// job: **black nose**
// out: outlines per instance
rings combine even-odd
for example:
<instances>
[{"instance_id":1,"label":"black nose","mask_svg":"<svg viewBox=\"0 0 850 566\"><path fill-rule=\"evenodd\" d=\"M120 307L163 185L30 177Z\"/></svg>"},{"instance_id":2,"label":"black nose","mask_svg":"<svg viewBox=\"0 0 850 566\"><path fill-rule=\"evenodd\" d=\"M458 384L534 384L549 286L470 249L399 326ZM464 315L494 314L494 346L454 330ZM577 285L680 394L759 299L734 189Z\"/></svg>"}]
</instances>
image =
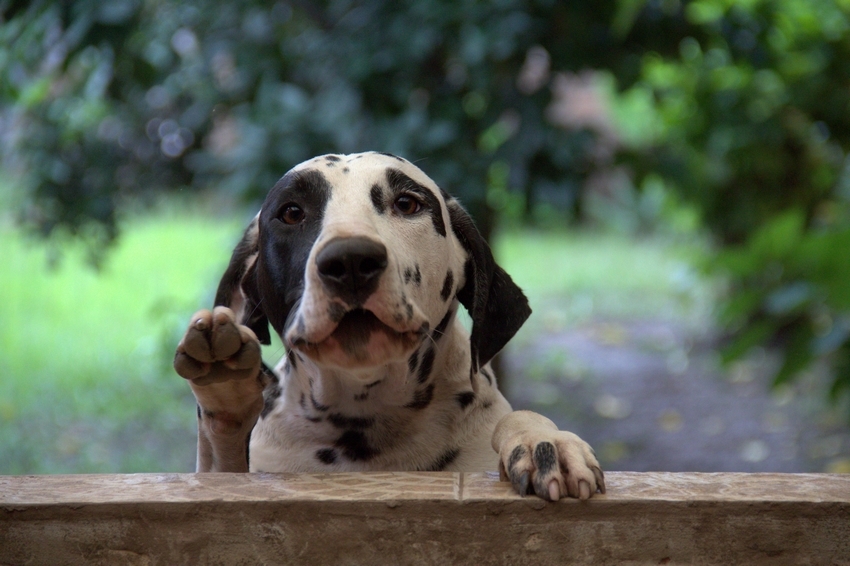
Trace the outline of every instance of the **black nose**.
<instances>
[{"instance_id":1,"label":"black nose","mask_svg":"<svg viewBox=\"0 0 850 566\"><path fill-rule=\"evenodd\" d=\"M331 239L319 253L316 259L319 276L327 289L352 306L361 304L376 290L380 277L387 265L387 248L382 244L363 237Z\"/></svg>"}]
</instances>

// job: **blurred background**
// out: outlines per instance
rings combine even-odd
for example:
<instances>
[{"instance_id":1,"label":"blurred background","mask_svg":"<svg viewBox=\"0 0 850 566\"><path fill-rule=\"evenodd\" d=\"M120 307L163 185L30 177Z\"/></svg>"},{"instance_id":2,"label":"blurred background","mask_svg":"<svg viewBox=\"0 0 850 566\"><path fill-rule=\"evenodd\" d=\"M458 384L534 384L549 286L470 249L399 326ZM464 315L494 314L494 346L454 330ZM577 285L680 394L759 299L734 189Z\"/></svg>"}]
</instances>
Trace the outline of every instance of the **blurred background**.
<instances>
[{"instance_id":1,"label":"blurred background","mask_svg":"<svg viewBox=\"0 0 850 566\"><path fill-rule=\"evenodd\" d=\"M607 470L850 472L850 0L610 0L578 3L549 0L286 1L142 0L0 1L0 474L96 472L192 471L195 457L195 409L189 386L170 369L173 352L192 311L211 305L215 287L241 231L275 181L294 164L320 153L383 150L405 156L466 204L503 265L529 294L535 314L499 359L501 386L515 407L538 410L592 442ZM264 353L271 363L283 354L279 342Z\"/></svg>"}]
</instances>

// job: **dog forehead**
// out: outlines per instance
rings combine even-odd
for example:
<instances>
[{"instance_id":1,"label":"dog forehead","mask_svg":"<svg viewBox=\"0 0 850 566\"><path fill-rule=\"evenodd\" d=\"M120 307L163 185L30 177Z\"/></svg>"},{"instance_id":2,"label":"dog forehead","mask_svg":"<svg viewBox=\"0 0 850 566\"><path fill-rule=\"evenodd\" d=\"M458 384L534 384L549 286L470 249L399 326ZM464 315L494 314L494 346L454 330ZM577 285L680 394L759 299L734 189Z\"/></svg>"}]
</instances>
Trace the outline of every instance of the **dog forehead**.
<instances>
[{"instance_id":1,"label":"dog forehead","mask_svg":"<svg viewBox=\"0 0 850 566\"><path fill-rule=\"evenodd\" d=\"M329 154L315 157L301 163L293 168L292 172L318 171L326 178L333 191L368 191L374 185L385 187L389 182L388 174L392 171L399 171L443 200L445 200L445 194L427 174L404 158L387 153L368 152L353 154Z\"/></svg>"}]
</instances>

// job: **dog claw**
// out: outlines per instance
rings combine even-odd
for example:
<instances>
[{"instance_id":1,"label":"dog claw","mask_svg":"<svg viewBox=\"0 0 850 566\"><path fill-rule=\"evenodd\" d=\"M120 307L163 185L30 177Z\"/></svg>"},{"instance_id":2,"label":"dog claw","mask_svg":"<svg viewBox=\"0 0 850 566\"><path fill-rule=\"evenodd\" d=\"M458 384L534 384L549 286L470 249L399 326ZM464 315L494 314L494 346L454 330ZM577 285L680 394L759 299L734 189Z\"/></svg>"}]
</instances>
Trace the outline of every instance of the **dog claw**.
<instances>
[{"instance_id":1,"label":"dog claw","mask_svg":"<svg viewBox=\"0 0 850 566\"><path fill-rule=\"evenodd\" d=\"M579 482L579 499L586 500L590 498L591 492L590 485L585 481L583 480Z\"/></svg>"},{"instance_id":2,"label":"dog claw","mask_svg":"<svg viewBox=\"0 0 850 566\"><path fill-rule=\"evenodd\" d=\"M548 489L549 501L558 501L560 498L560 488L557 479L553 479L549 482Z\"/></svg>"}]
</instances>

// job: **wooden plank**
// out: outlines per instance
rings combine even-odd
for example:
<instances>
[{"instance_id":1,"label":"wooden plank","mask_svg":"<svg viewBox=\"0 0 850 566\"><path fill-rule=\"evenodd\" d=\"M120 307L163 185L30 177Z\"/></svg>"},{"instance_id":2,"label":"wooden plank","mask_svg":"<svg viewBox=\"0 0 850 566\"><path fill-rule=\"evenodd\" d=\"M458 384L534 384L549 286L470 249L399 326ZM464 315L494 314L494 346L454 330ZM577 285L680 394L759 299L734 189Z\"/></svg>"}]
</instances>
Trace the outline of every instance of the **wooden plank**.
<instances>
[{"instance_id":1,"label":"wooden plank","mask_svg":"<svg viewBox=\"0 0 850 566\"><path fill-rule=\"evenodd\" d=\"M0 564L183 564L250 564L263 563L368 564L499 563L526 564L686 563L695 564L850 564L850 474L704 474L611 472L606 475L608 493L585 502L565 500L552 504L533 497L520 498L494 474L399 473L279 475L273 474L148 474L56 476L0 476Z\"/></svg>"}]
</instances>

